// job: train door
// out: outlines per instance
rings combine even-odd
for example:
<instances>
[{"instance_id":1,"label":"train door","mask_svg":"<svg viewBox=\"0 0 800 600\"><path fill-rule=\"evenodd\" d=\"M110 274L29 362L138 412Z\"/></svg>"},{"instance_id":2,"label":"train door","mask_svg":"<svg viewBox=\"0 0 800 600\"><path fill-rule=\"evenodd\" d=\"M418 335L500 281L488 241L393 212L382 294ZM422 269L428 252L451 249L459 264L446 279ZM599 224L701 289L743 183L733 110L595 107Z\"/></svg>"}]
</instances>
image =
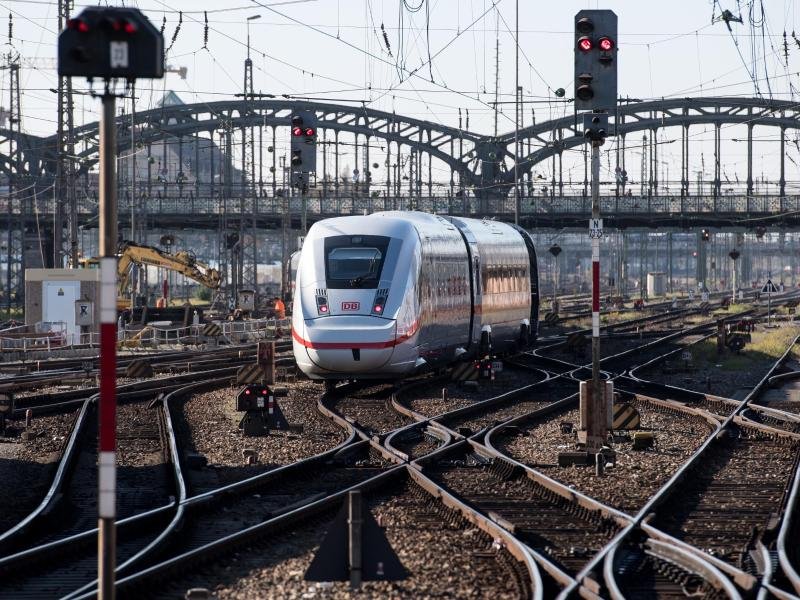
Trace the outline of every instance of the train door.
<instances>
[{"instance_id":1,"label":"train door","mask_svg":"<svg viewBox=\"0 0 800 600\"><path fill-rule=\"evenodd\" d=\"M539 303L538 276L538 269L534 243L529 233L521 227L517 225L511 225L519 232L525 243L529 258L530 295L530 342L536 339L538 325Z\"/></svg>"},{"instance_id":2,"label":"train door","mask_svg":"<svg viewBox=\"0 0 800 600\"><path fill-rule=\"evenodd\" d=\"M481 259L477 243L473 242L470 245L470 251L472 258L472 272L471 276L473 284L473 319L471 329L471 343L477 343L480 341L483 318L482 306L483 304L483 295L481 271Z\"/></svg>"}]
</instances>

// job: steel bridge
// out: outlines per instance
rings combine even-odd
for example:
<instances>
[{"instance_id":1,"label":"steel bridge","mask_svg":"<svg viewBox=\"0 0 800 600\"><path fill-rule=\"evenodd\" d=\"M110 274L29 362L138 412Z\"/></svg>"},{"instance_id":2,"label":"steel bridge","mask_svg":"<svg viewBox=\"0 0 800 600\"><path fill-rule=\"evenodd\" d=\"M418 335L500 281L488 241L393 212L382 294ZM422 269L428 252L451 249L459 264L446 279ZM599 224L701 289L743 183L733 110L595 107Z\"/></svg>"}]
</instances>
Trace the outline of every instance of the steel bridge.
<instances>
[{"instance_id":1,"label":"steel bridge","mask_svg":"<svg viewBox=\"0 0 800 600\"><path fill-rule=\"evenodd\" d=\"M390 209L412 209L513 220L529 227L583 227L590 213L588 167L585 162L583 181L565 181L562 164L565 153L585 150L585 140L572 116L527 126L519 131L519 206L511 192L514 186L515 132L490 137L470 131L468 119L457 128L362 107L247 97L239 100L171 105L118 117L120 226L135 233L147 227L191 227L239 231L242 242L238 261L247 261L249 245L254 249L258 228L301 226L320 218ZM792 102L759 99L711 97L623 103L611 120L618 140L606 156L616 171L601 183L603 217L607 227L662 226L796 226L800 215L800 196L786 193L786 130L798 130L800 106ZM40 138L15 129L0 131L0 172L9 183L8 193L0 197L0 216L7 228L6 255L8 289L20 291L27 246L35 237L58 240L46 254L59 264L66 252L58 241L66 239L63 231L54 231L53 215L64 214L67 195L59 184L58 165L64 161L56 135ZM286 169L277 153L278 142L289 138L290 117L296 110L313 111L318 121L318 171L314 187L301 199L286 183ZM97 211L98 123L74 129L71 188L78 198L64 222L73 233L80 226L93 226ZM779 179L768 192L758 188L753 159L754 127L777 127ZM747 162L741 185L724 181L723 126L746 126ZM713 178L695 187L690 170L692 127L714 128ZM668 194L659 167L659 130L679 128L681 169ZM624 178L634 145L641 156L642 176L635 185ZM343 151L351 155L356 167L352 180L341 176ZM535 172L547 166L549 179Z\"/></svg>"}]
</instances>

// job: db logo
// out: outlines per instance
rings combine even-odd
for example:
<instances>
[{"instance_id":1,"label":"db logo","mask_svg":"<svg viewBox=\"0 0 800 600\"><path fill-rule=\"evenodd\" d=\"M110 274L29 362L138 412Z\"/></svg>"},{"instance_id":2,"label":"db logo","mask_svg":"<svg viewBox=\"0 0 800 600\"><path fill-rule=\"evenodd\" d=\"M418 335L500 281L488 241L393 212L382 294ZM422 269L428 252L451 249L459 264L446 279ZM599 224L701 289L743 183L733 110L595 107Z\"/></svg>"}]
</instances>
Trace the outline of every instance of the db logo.
<instances>
[{"instance_id":1,"label":"db logo","mask_svg":"<svg viewBox=\"0 0 800 600\"><path fill-rule=\"evenodd\" d=\"M342 302L341 305L341 309L344 311L356 311L360 309L360 302Z\"/></svg>"}]
</instances>

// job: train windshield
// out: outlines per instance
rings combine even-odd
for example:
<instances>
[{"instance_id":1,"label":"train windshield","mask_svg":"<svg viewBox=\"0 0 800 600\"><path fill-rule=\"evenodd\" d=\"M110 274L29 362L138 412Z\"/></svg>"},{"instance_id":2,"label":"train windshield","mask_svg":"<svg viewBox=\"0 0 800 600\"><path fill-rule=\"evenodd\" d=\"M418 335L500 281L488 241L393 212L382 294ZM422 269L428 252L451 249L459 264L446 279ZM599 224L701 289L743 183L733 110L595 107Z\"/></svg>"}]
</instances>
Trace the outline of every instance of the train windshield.
<instances>
[{"instance_id":1,"label":"train windshield","mask_svg":"<svg viewBox=\"0 0 800 600\"><path fill-rule=\"evenodd\" d=\"M381 236L337 236L326 240L326 271L327 287L332 288L373 288L377 287L385 257L389 239Z\"/></svg>"}]
</instances>

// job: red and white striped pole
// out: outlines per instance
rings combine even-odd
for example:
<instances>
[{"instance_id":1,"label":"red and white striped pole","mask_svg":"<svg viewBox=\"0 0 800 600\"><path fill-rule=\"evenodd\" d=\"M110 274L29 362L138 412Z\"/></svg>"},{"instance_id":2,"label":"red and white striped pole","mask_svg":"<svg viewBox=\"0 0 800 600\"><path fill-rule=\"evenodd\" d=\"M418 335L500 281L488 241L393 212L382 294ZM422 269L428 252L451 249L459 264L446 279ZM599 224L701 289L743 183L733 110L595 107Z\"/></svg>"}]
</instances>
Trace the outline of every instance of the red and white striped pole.
<instances>
[{"instance_id":1,"label":"red and white striped pole","mask_svg":"<svg viewBox=\"0 0 800 600\"><path fill-rule=\"evenodd\" d=\"M100 392L98 416L99 421L98 502L98 597L102 600L113 600L115 593L115 566L116 468L116 406L117 280L117 209L115 164L116 160L115 97L107 88L101 100L103 107L100 140L99 248L101 257L100 308Z\"/></svg>"},{"instance_id":2,"label":"red and white striped pole","mask_svg":"<svg viewBox=\"0 0 800 600\"><path fill-rule=\"evenodd\" d=\"M605 437L605 412L604 391L600 377L600 240L602 236L602 222L600 218L599 195L599 178L600 164L599 147L603 140L592 140L591 144L592 172L591 190L592 194L592 221L590 229L591 235L592 259L592 382L591 387L592 391L589 409L587 444L591 449L598 450Z\"/></svg>"}]
</instances>

